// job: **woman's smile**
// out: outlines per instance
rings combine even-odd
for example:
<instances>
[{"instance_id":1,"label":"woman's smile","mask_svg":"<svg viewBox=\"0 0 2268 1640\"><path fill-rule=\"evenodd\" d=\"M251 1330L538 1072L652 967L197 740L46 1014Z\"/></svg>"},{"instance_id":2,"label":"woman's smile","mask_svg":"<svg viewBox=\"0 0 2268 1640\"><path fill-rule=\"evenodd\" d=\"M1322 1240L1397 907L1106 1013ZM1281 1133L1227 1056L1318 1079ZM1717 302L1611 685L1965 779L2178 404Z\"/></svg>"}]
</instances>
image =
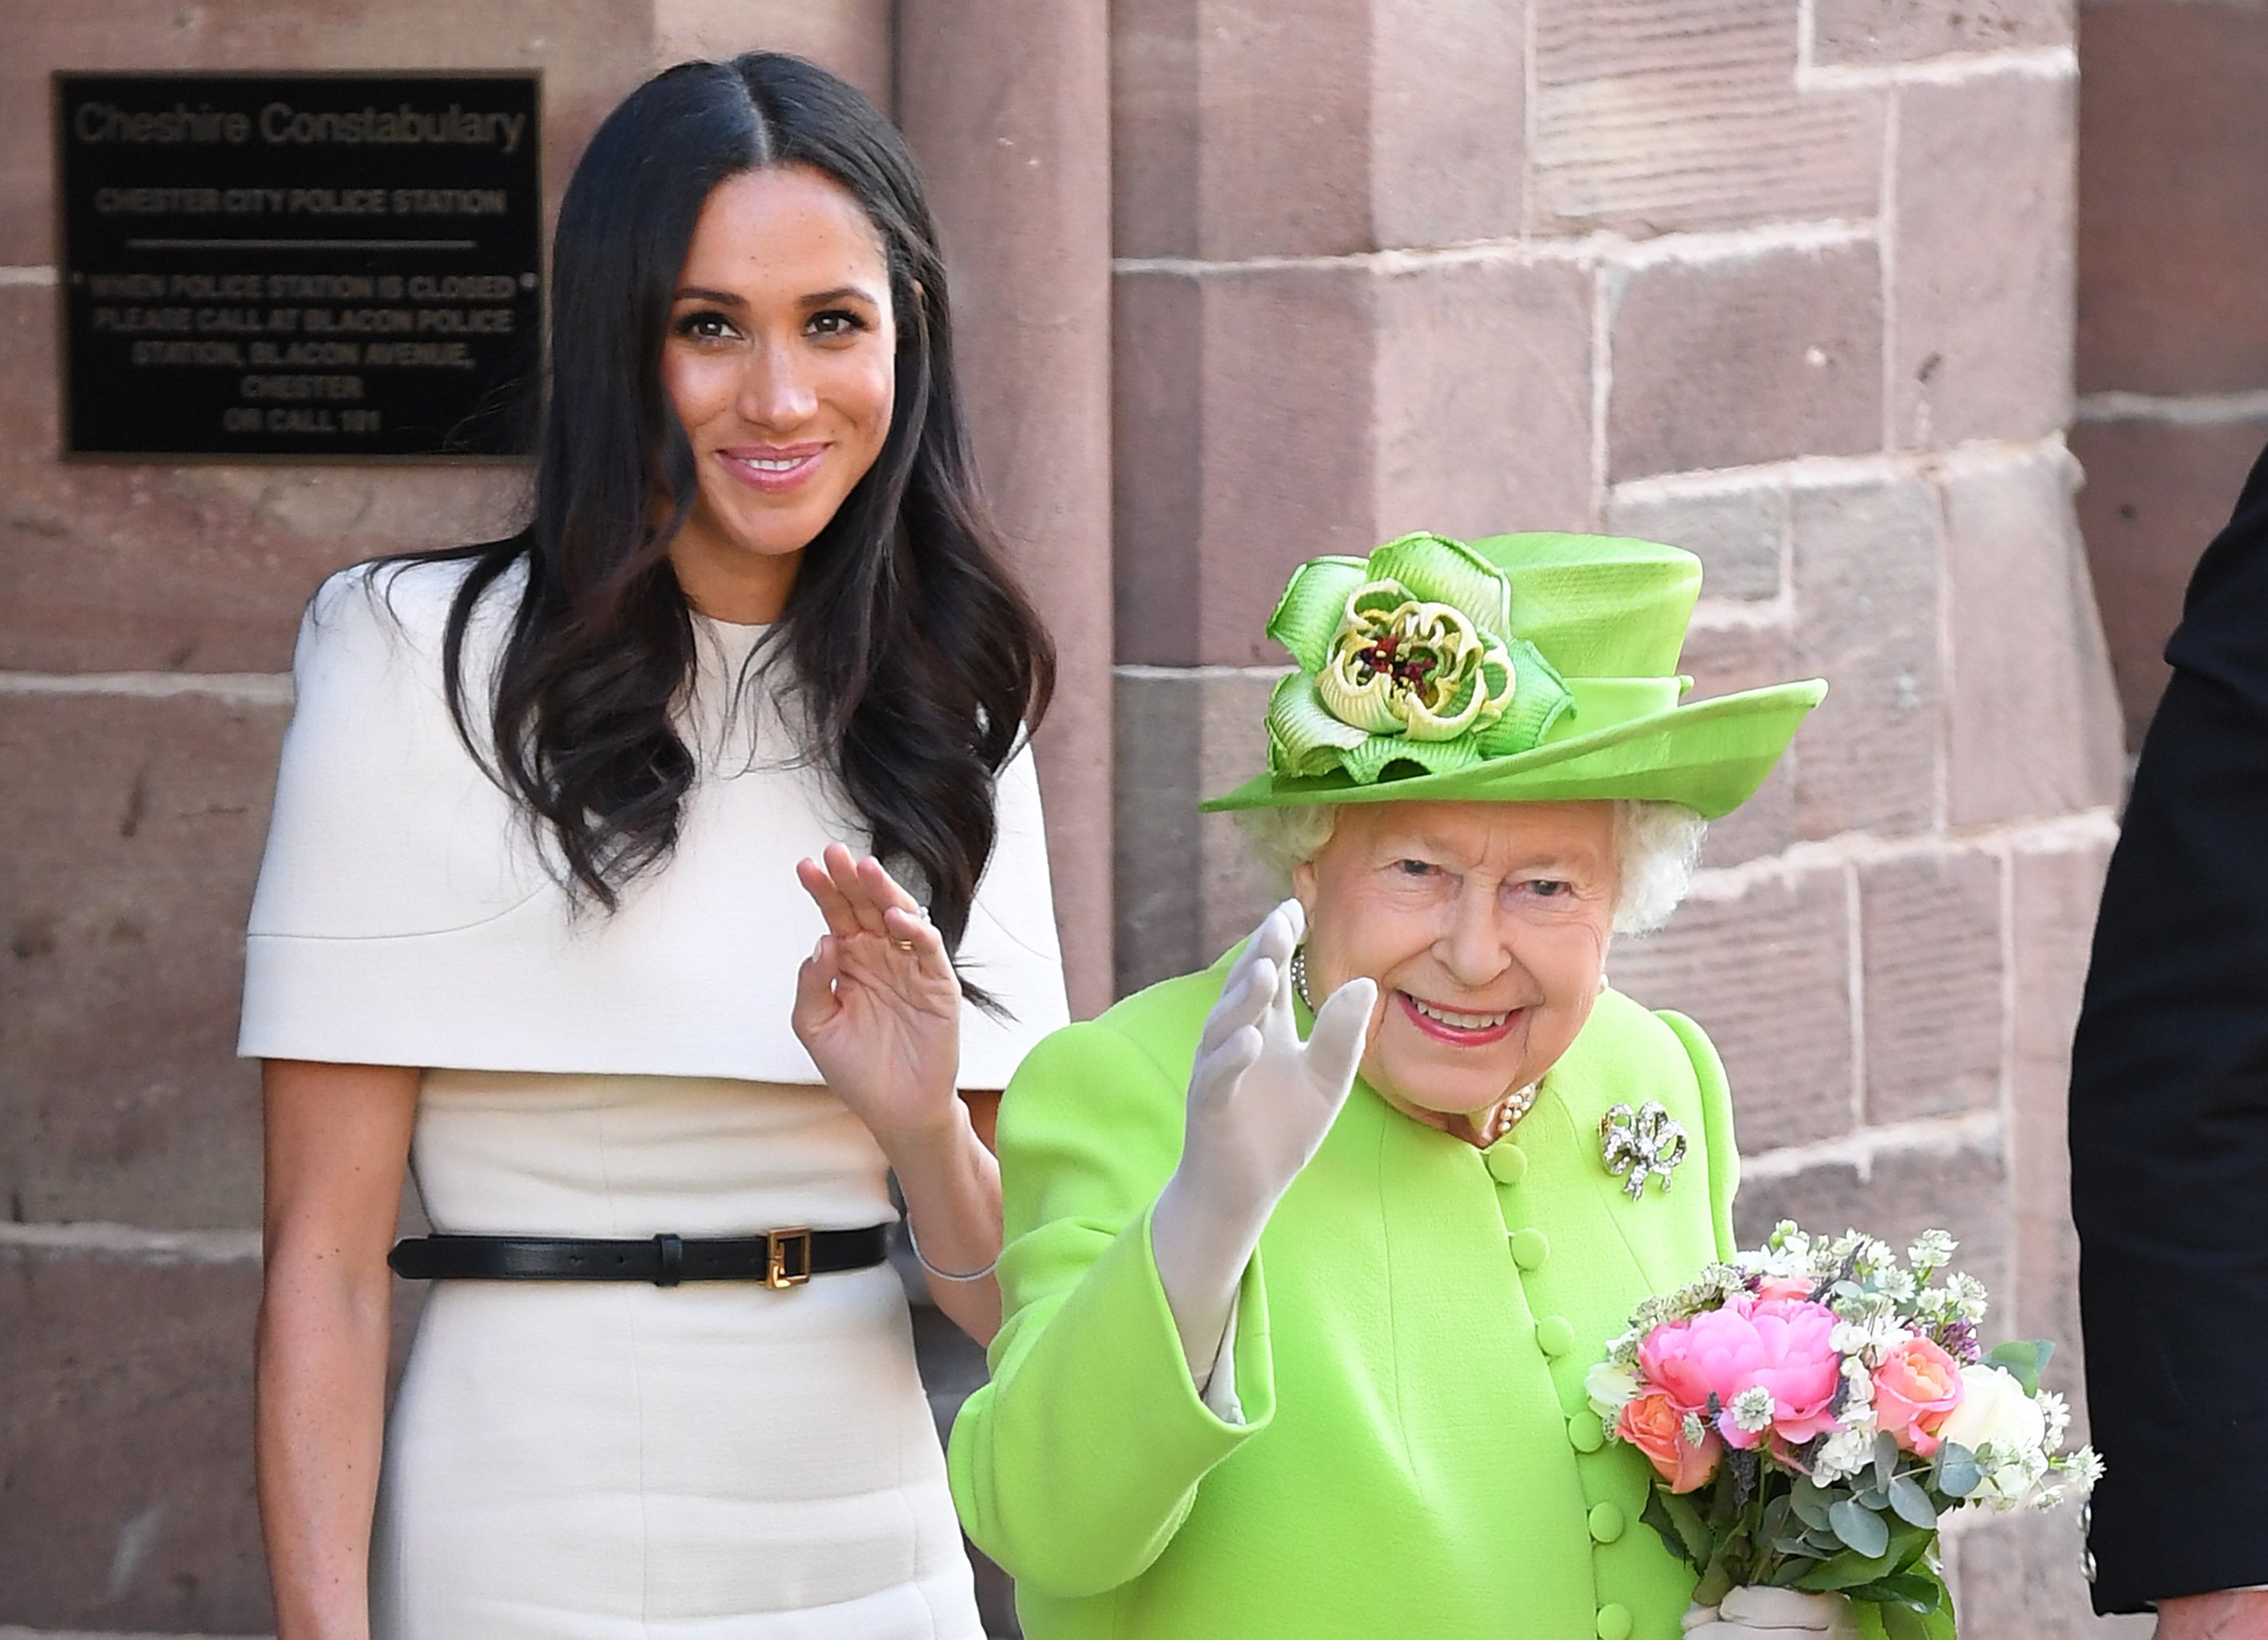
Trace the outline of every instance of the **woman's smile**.
<instances>
[{"instance_id":1,"label":"woman's smile","mask_svg":"<svg viewBox=\"0 0 2268 1640\"><path fill-rule=\"evenodd\" d=\"M1511 1033L1526 1016L1526 1009L1480 1012L1454 1010L1419 999L1404 990L1393 993L1406 1018L1419 1032L1436 1041L1459 1047L1484 1047L1500 1041Z\"/></svg>"},{"instance_id":2,"label":"woman's smile","mask_svg":"<svg viewBox=\"0 0 2268 1640\"><path fill-rule=\"evenodd\" d=\"M755 445L731 446L714 452L730 476L766 494L779 495L793 490L819 472L828 449L824 442L809 442L788 445Z\"/></svg>"}]
</instances>

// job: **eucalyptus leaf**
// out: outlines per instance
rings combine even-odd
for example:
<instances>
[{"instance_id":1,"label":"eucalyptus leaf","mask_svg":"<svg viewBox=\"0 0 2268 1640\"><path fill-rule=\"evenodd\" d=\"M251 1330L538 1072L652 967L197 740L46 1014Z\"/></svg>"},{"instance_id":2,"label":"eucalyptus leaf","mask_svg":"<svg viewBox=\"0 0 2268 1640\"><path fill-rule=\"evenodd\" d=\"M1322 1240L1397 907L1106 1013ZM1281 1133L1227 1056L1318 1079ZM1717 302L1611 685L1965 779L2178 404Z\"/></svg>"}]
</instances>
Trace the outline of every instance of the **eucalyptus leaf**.
<instances>
[{"instance_id":1,"label":"eucalyptus leaf","mask_svg":"<svg viewBox=\"0 0 2268 1640\"><path fill-rule=\"evenodd\" d=\"M1934 1527L1938 1523L1938 1512L1922 1485L1911 1474L1894 1476L1889 1485L1888 1498L1889 1508L1903 1519L1916 1526Z\"/></svg>"},{"instance_id":2,"label":"eucalyptus leaf","mask_svg":"<svg viewBox=\"0 0 2268 1640\"><path fill-rule=\"evenodd\" d=\"M1958 1499L1969 1497L1981 1485L1983 1478L1981 1467L1964 1449L1958 1457L1946 1458L1940 1465L1936 1488L1948 1497Z\"/></svg>"},{"instance_id":3,"label":"eucalyptus leaf","mask_svg":"<svg viewBox=\"0 0 2268 1640\"><path fill-rule=\"evenodd\" d=\"M2004 1369L2018 1380L2028 1395L2036 1397L2039 1393L2041 1375L2052 1352L2053 1345L2047 1341L2011 1341L1999 1345L1988 1353L1985 1358L1987 1364Z\"/></svg>"},{"instance_id":4,"label":"eucalyptus leaf","mask_svg":"<svg viewBox=\"0 0 2268 1640\"><path fill-rule=\"evenodd\" d=\"M1881 1556L1889 1548L1889 1530L1881 1515L1855 1498L1837 1503L1830 1509L1830 1525L1837 1538L1854 1553L1871 1559Z\"/></svg>"},{"instance_id":5,"label":"eucalyptus leaf","mask_svg":"<svg viewBox=\"0 0 2268 1640\"><path fill-rule=\"evenodd\" d=\"M1901 1453L1896 1438L1886 1432L1878 1432L1875 1438L1873 1454L1874 1485L1876 1489L1887 1490L1900 1462Z\"/></svg>"},{"instance_id":6,"label":"eucalyptus leaf","mask_svg":"<svg viewBox=\"0 0 2268 1640\"><path fill-rule=\"evenodd\" d=\"M1774 1541L1773 1547L1776 1552L1784 1555L1809 1560L1824 1560L1830 1557L1832 1550L1815 1544L1808 1533L1779 1538Z\"/></svg>"},{"instance_id":7,"label":"eucalyptus leaf","mask_svg":"<svg viewBox=\"0 0 2268 1640\"><path fill-rule=\"evenodd\" d=\"M1808 1526L1822 1529L1830 1527L1829 1509L1834 1496L1808 1477L1799 1476L1794 1481L1788 1500L1793 1513Z\"/></svg>"}]
</instances>

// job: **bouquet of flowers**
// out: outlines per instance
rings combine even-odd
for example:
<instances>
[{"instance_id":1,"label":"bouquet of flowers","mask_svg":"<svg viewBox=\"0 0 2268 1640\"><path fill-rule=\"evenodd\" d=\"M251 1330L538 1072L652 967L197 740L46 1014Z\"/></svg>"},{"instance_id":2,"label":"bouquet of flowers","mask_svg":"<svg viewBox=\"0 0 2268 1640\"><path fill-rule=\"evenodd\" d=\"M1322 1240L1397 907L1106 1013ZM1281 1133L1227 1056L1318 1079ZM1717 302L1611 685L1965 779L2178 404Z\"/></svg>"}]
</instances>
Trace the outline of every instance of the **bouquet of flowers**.
<instances>
[{"instance_id":1,"label":"bouquet of flowers","mask_svg":"<svg viewBox=\"0 0 2268 1640\"><path fill-rule=\"evenodd\" d=\"M1954 1627L1935 1552L1940 1521L1953 1509L2046 1508L2091 1488L2102 1467L2092 1450L2061 1451L2070 1412L2063 1398L2038 1385L2051 1345L2014 1342L1983 1353L1977 1342L1987 1296L1974 1278L1946 1269L1956 1243L1941 1231L1924 1232L1902 1263L1884 1242L1855 1231L1829 1240L1782 1222L1762 1250L1708 1269L1693 1286L1646 1301L1587 1384L1609 1437L1638 1447L1658 1473L1644 1518L1700 1574L1695 1603L1711 1607L1741 1585L1845 1594L1872 1607L1888 1640L1950 1640Z\"/></svg>"}]
</instances>

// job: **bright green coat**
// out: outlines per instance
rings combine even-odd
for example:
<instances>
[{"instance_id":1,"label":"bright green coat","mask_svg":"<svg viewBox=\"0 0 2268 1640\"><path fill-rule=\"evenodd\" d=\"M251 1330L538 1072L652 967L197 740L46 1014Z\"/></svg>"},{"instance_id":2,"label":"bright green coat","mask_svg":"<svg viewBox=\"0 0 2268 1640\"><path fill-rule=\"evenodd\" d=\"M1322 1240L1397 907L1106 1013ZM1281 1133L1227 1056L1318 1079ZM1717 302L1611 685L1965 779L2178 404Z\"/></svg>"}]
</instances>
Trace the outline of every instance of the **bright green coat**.
<instances>
[{"instance_id":1,"label":"bright green coat","mask_svg":"<svg viewBox=\"0 0 2268 1640\"><path fill-rule=\"evenodd\" d=\"M1401 1115L1359 1082L1322 1147L1275 1211L1241 1289L1233 1362L1242 1426L1216 1418L1194 1390L1149 1249L1148 1210L1177 1161L1194 1045L1226 972L1221 966L1152 988L1042 1042L1008 1086L998 1126L1009 1244L999 1266L1007 1318L990 1351L992 1380L964 1405L949 1443L952 1489L970 1537L1014 1577L1028 1640L1200 1640L1205 1636L1393 1636L1416 1640L1676 1640L1694 1577L1639 1520L1650 1471L1632 1448L1602 1442L1583 1380L1642 1297L1684 1283L1711 1258L1729 1255L1736 1160L1725 1078L1712 1047L1688 1019L1650 1012L1609 989L1513 1133L1485 1153ZM1660 1101L1687 1128L1692 1149L1665 1193L1657 1180L1634 1202L1602 1163L1599 1122L1610 1105Z\"/></svg>"}]
</instances>

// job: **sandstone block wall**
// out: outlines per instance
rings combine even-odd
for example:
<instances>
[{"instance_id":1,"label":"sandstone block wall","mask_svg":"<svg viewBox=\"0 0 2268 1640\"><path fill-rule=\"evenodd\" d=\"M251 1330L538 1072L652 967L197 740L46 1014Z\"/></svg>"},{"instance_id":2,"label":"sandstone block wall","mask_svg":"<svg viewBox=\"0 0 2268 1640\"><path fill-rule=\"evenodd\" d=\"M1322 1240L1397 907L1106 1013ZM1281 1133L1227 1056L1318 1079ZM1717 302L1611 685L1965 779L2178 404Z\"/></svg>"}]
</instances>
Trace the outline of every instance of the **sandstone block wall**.
<instances>
[{"instance_id":1,"label":"sandstone block wall","mask_svg":"<svg viewBox=\"0 0 2268 1640\"><path fill-rule=\"evenodd\" d=\"M2077 64L2071 7L2056 0L1946 10L1883 0L1336 0L1285 18L1204 0L1138 0L1116 7L1118 975L1123 989L1211 960L1282 892L1252 867L1231 822L1191 809L1260 766L1260 710L1285 659L1259 634L1290 566L1317 553L1358 553L1403 530L1604 529L1684 543L1704 557L1707 580L1685 661L1702 695L1817 672L1834 689L1762 795L1713 832L1692 900L1661 933L1617 947L1609 974L1645 1003L1691 1011L1716 1038L1732 1073L1746 1158L1741 1228L1753 1238L1782 1215L1900 1236L1942 1224L2003 1300L2000 1327L2077 1342L2061 1133L2066 1050L2121 776L2118 713L2074 511L2071 423ZM2075 1526L2067 1517L1964 1531L1956 1554L1969 1635L2088 1631Z\"/></svg>"},{"instance_id":2,"label":"sandstone block wall","mask_svg":"<svg viewBox=\"0 0 2268 1640\"><path fill-rule=\"evenodd\" d=\"M2166 6L2139 0L2088 0L2080 8L2081 81L2077 374L2080 396L2072 444L2088 475L2080 504L2131 742L2136 744L2167 679L2161 651L2178 619L2182 592L2199 552L2227 520L2246 474L2268 441L2268 320L2257 294L2268 228L2254 185L2267 158L2256 95L2268 71L2268 13L2241 0L2189 0Z\"/></svg>"}]
</instances>

